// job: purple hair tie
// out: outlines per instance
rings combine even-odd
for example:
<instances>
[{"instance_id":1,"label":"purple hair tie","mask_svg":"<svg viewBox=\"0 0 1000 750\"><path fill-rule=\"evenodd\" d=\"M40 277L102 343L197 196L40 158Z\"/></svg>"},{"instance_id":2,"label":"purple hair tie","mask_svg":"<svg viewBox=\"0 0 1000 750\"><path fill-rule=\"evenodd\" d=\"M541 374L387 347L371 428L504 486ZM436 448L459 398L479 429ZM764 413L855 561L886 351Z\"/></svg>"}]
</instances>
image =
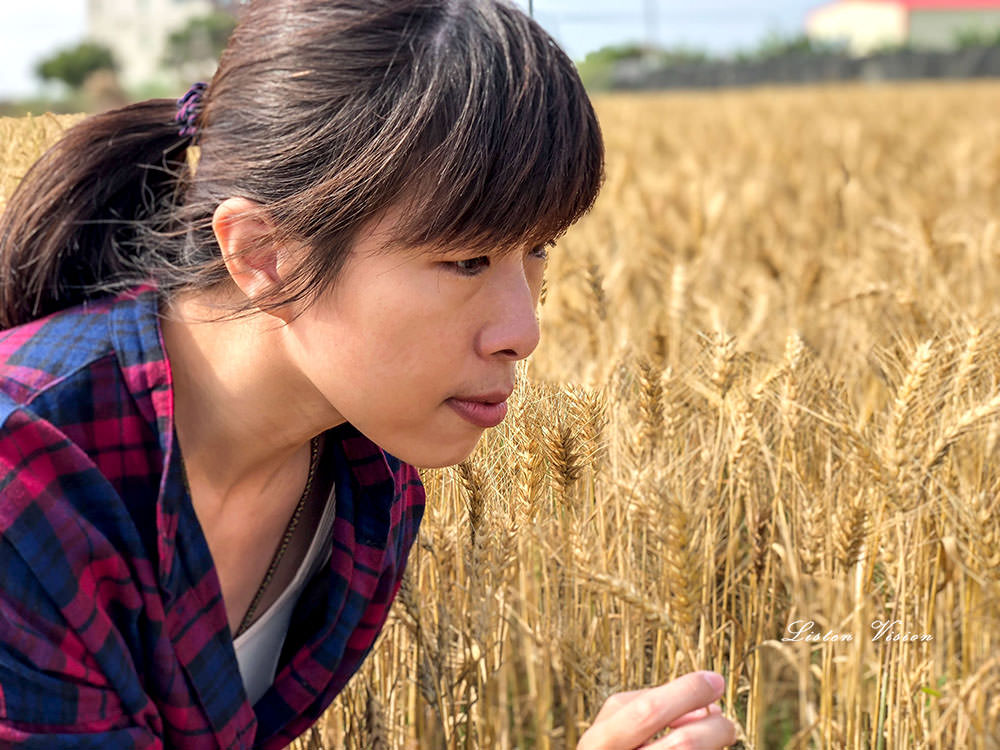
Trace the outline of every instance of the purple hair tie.
<instances>
[{"instance_id":1,"label":"purple hair tie","mask_svg":"<svg viewBox=\"0 0 1000 750\"><path fill-rule=\"evenodd\" d=\"M178 134L182 137L194 136L197 131L196 120L201 111L202 99L204 93L207 88L207 82L199 82L192 85L185 95L177 101L177 110L174 121L182 126Z\"/></svg>"}]
</instances>

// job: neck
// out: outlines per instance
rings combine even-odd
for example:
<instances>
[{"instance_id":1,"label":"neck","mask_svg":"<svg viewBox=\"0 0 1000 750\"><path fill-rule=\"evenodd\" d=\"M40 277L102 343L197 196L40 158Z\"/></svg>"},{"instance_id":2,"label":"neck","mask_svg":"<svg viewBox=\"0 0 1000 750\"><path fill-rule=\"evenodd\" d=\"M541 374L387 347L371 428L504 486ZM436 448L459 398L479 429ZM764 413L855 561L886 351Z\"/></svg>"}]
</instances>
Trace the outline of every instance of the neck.
<instances>
[{"instance_id":1,"label":"neck","mask_svg":"<svg viewBox=\"0 0 1000 750\"><path fill-rule=\"evenodd\" d=\"M188 480L192 486L196 484L217 500L220 508L237 501L245 508L248 501L272 496L302 464L308 465L311 438L344 421L311 382L303 376L288 355L285 323L265 313L233 321L201 322L213 313L199 297L177 299L160 324L173 381L174 419Z\"/></svg>"}]
</instances>

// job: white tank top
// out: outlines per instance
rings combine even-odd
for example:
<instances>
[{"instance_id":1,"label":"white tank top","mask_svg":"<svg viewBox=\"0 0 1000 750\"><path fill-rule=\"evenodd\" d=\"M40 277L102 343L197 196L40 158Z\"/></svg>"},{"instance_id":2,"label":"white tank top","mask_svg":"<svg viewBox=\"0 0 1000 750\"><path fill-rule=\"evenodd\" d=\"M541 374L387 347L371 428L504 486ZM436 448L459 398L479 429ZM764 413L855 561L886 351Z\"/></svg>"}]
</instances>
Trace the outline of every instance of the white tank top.
<instances>
[{"instance_id":1,"label":"white tank top","mask_svg":"<svg viewBox=\"0 0 1000 750\"><path fill-rule=\"evenodd\" d=\"M315 533L306 554L291 583L274 602L247 630L233 641L241 675L250 703L254 705L274 681L278 661L294 607L308 580L328 561L332 551L332 529L335 518L335 484L331 490Z\"/></svg>"}]
</instances>

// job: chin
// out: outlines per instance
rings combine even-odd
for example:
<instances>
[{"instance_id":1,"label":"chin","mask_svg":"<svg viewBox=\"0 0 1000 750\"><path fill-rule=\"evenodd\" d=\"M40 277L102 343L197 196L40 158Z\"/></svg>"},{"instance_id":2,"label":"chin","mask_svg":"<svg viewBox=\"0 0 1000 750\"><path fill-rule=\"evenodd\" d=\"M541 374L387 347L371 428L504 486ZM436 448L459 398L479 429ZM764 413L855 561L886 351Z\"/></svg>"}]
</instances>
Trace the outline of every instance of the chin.
<instances>
[{"instance_id":1,"label":"chin","mask_svg":"<svg viewBox=\"0 0 1000 750\"><path fill-rule=\"evenodd\" d=\"M456 465L467 459L478 445L478 439L464 450L459 449L445 454L439 451L428 451L422 450L398 454L392 453L399 459L419 469L437 469Z\"/></svg>"}]
</instances>

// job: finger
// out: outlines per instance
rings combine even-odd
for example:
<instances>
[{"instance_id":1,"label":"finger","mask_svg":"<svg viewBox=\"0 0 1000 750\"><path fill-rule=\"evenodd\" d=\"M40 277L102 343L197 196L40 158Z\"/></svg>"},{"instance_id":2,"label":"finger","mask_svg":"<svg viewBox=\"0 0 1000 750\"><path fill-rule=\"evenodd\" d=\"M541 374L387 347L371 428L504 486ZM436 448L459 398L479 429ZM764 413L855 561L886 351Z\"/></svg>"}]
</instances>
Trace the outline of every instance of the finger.
<instances>
[{"instance_id":1,"label":"finger","mask_svg":"<svg viewBox=\"0 0 1000 750\"><path fill-rule=\"evenodd\" d=\"M607 699L598 713L593 722L595 724L600 721L605 720L618 711L632 699L637 696L648 691L650 688L619 692L614 694Z\"/></svg>"},{"instance_id":2,"label":"finger","mask_svg":"<svg viewBox=\"0 0 1000 750\"><path fill-rule=\"evenodd\" d=\"M670 727L675 728L716 715L721 715L721 708L717 703L713 703L705 707L697 709L685 715L670 723Z\"/></svg>"},{"instance_id":3,"label":"finger","mask_svg":"<svg viewBox=\"0 0 1000 750\"><path fill-rule=\"evenodd\" d=\"M714 701L721 695L722 689L709 682L707 675L720 676L710 672L691 672L664 685L648 689L632 699L607 719L595 724L584 733L578 746L581 750L604 747L637 747L661 730L687 714Z\"/></svg>"},{"instance_id":4,"label":"finger","mask_svg":"<svg viewBox=\"0 0 1000 750\"><path fill-rule=\"evenodd\" d=\"M719 750L735 743L736 739L735 724L720 714L717 714L688 724L678 729L674 729L665 737L645 747L648 750L669 750L676 748L711 750Z\"/></svg>"},{"instance_id":5,"label":"finger","mask_svg":"<svg viewBox=\"0 0 1000 750\"><path fill-rule=\"evenodd\" d=\"M701 720L714 715L721 715L721 708L716 702L707 706L688 713L671 723L670 727L675 729L690 723ZM660 738L648 740L644 745L640 746L640 750L645 750L655 746L655 744Z\"/></svg>"}]
</instances>

